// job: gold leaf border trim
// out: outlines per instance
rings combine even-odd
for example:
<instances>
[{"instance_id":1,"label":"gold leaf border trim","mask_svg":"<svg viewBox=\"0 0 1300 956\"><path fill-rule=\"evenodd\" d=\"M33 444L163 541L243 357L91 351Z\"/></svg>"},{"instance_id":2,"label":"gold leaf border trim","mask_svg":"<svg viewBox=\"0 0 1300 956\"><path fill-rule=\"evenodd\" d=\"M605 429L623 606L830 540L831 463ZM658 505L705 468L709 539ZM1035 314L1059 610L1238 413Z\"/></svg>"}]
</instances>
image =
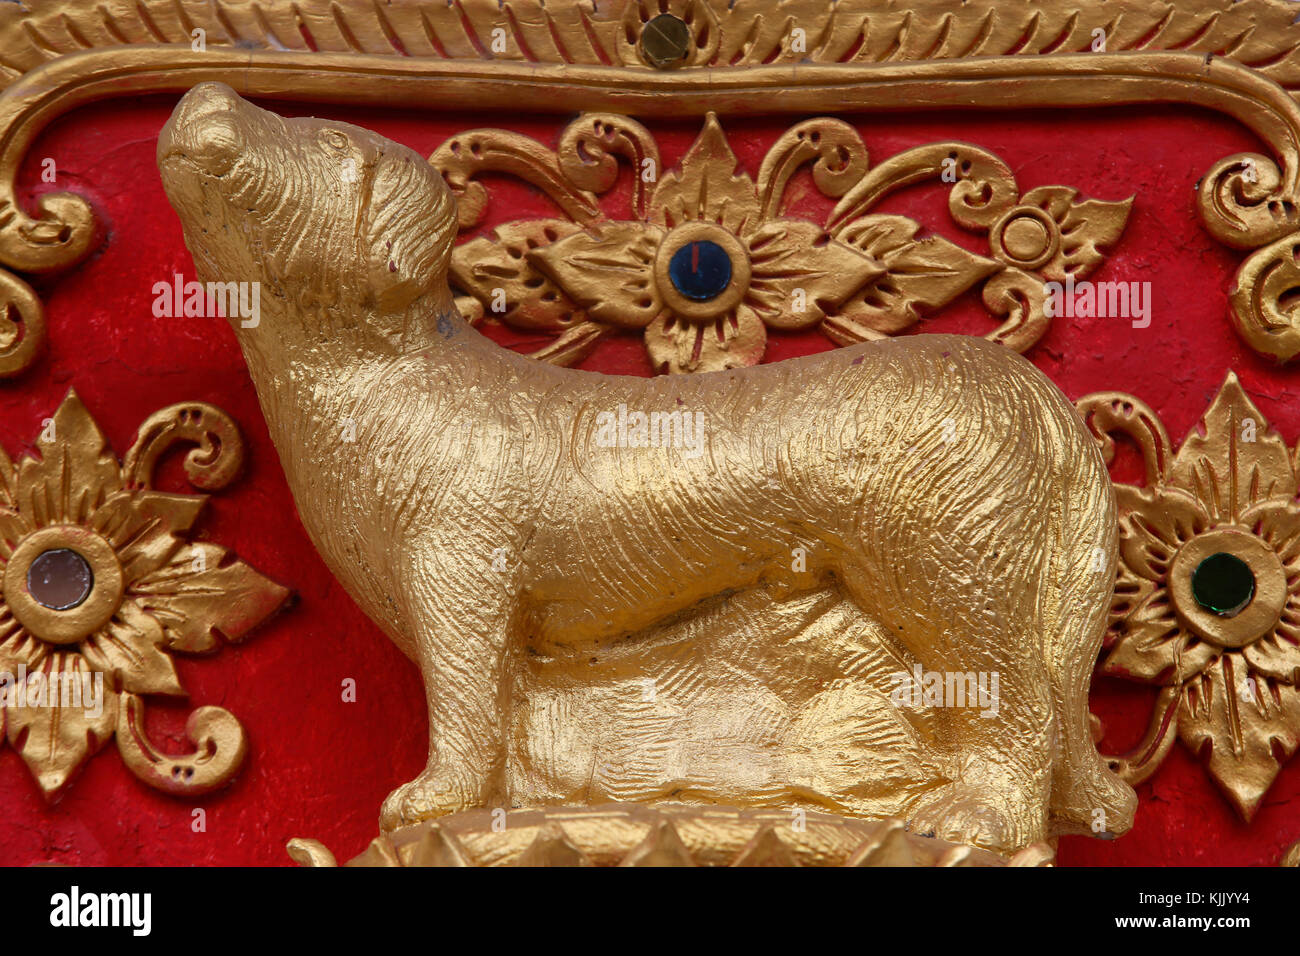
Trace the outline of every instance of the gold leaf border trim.
<instances>
[{"instance_id":1,"label":"gold leaf border trim","mask_svg":"<svg viewBox=\"0 0 1300 956\"><path fill-rule=\"evenodd\" d=\"M139 44L190 45L197 29L208 45L251 49L429 58L649 68L636 49L638 28L661 11L691 19L697 47L688 64L714 68L779 63L817 64L906 62L986 56L1038 56L1092 51L1100 30L1110 52L1178 50L1233 59L1290 89L1300 88L1300 29L1293 6L1284 0L1213 0L1176 4L1161 0L967 0L764 0L599 0L351 0L280 2L269 0L98 0L25 0L0 6L0 88L48 61L85 50ZM504 43L493 45L493 31L500 29ZM797 44L792 32L804 30Z\"/></svg>"},{"instance_id":2,"label":"gold leaf border trim","mask_svg":"<svg viewBox=\"0 0 1300 956\"><path fill-rule=\"evenodd\" d=\"M1124 52L1056 52L1077 47L1090 19L1069 4L1052 4L1023 23L1011 56L976 56L1007 45L983 41L954 49L946 38L915 49L922 21L892 5L854 10L851 2L836 3L826 24L848 17L865 49L864 29L895 13L902 16L891 52L838 53L826 63L818 52L795 64L769 53L754 64L772 24L817 23L825 0L790 0L762 11L718 16L718 3L691 6L719 21L719 49L705 65L659 72L612 57L593 8L583 1L549 6L458 1L451 5L469 46L426 28L427 52L395 24L431 23L436 5L416 3L381 8L366 0L290 5L304 50L287 41L287 26L256 2L206 4L176 0L165 17L162 4L98 4L99 27L92 30L68 2L34 15L15 4L0 27L0 59L13 73L46 56L0 92L0 268L0 306L0 376L15 375L30 365L42 344L44 316L39 300L18 274L69 268L89 252L96 233L95 213L84 197L57 192L41 195L31 213L19 205L14 182L27 148L52 119L98 99L183 90L205 80L223 80L246 96L422 109L452 109L616 112L647 117L803 113L929 108L1076 108L1173 102L1210 108L1238 119L1269 145L1274 155L1238 154L1218 162L1201 180L1197 207L1207 228L1221 243L1256 251L1241 265L1233 293L1233 320L1251 347L1284 360L1300 351L1300 333L1278 276L1300 227L1300 107L1278 80L1296 82L1292 41L1252 39L1284 9L1269 0L1201 4L1186 17L1147 3L1100 4L1114 14L1098 27ZM525 24L543 23L552 45L527 45L532 59L492 58L482 28L490 18L503 18L522 42ZM990 3L930 2L951 37L965 6L1001 24ZM625 44L651 10L645 2L612 5ZM230 45L196 50L173 39L210 28ZM587 36L594 64L574 54L577 35ZM1126 33L1134 17L1151 25L1136 38ZM687 12L684 0L664 0L658 7ZM129 29L120 18L128 5L139 21ZM1225 19L1241 26L1231 42L1223 32ZM735 47L742 23L751 45ZM390 53L372 53L381 36ZM1056 34L1043 24L1052 18L1061 24ZM809 49L828 51L823 38Z\"/></svg>"},{"instance_id":3,"label":"gold leaf border trim","mask_svg":"<svg viewBox=\"0 0 1300 956\"><path fill-rule=\"evenodd\" d=\"M343 865L350 867L471 867L494 866L555 867L619 866L626 867L764 866L1041 867L1053 865L1055 852L1048 844L1033 844L1006 858L985 850L909 831L901 819L869 821L822 813L672 805L607 804L595 807L465 811L379 835L366 850ZM293 838L286 847L291 858L303 867L337 867L333 853L317 840Z\"/></svg>"}]
</instances>

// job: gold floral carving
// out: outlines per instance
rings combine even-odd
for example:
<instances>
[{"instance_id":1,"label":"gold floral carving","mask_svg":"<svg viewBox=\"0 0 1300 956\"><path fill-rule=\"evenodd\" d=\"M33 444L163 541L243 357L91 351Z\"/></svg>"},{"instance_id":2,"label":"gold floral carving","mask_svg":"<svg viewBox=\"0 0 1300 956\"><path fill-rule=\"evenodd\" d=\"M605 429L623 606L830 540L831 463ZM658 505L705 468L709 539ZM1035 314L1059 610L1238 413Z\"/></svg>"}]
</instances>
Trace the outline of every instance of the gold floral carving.
<instances>
[{"instance_id":1,"label":"gold floral carving","mask_svg":"<svg viewBox=\"0 0 1300 956\"><path fill-rule=\"evenodd\" d=\"M350 867L597 866L643 867L652 866L684 867L707 866L756 867L790 866L903 867L1050 867L1055 855L1048 843L1032 844L1008 858L971 846L909 831L902 820L865 821L819 812L678 807L655 808L632 804L611 804L597 807L511 811L468 811L379 835L363 853L343 864ZM298 838L288 844L289 855L302 866L336 867L335 856L318 841Z\"/></svg>"},{"instance_id":2,"label":"gold floral carving","mask_svg":"<svg viewBox=\"0 0 1300 956\"><path fill-rule=\"evenodd\" d=\"M1297 454L1268 424L1234 377L1230 373L1196 429L1174 453L1163 425L1152 409L1131 395L1099 392L1079 400L1078 406L1111 461L1117 434L1134 440L1141 452L1146 474L1143 486L1116 484L1120 529L1120 557L1103 673L1157 685L1160 690L1146 737L1130 754L1112 759L1112 767L1133 785L1152 776L1176 739L1205 761L1209 773L1245 821L1251 819L1282 766L1300 745L1300 503L1297 499ZM1196 589L1196 575L1208 560L1241 562L1254 584L1242 592L1245 606L1210 607Z\"/></svg>"},{"instance_id":3,"label":"gold floral carving","mask_svg":"<svg viewBox=\"0 0 1300 956\"><path fill-rule=\"evenodd\" d=\"M1189 103L1227 113L1252 130L1272 154L1236 154L1216 163L1201 180L1196 208L1217 240L1251 252L1236 275L1232 319L1253 348L1286 360L1298 350L1291 250L1300 227L1300 111L1292 92L1300 88L1300 26L1284 0L1206 0L1182 6L1156 1L997 3L992 0L785 0L760 6L719 0L551 0L413 0L385 5L366 0L273 4L255 0L48 0L0 5L0 376L17 374L30 365L43 342L43 305L22 275L67 269L92 249L98 234L94 209L84 197L61 191L43 193L31 207L17 196L16 180L29 145L50 121L76 107L103 98L187 89L202 80L224 80L245 95L430 109L523 110L699 117L711 110L721 115L936 108L1090 107L1155 102ZM690 27L688 46L676 69L653 70L643 57L640 30L663 12L681 18ZM543 357L571 361L594 330L578 323L561 334ZM1025 294L1003 271L983 286L1000 316ZM664 330L660 350L671 355L692 329ZM761 331L750 322L750 350Z\"/></svg>"},{"instance_id":4,"label":"gold floral carving","mask_svg":"<svg viewBox=\"0 0 1300 956\"><path fill-rule=\"evenodd\" d=\"M451 138L430 158L457 194L461 230L477 226L488 202L478 173L511 173L546 192L566 218L514 221L458 247L452 259L452 280L473 298L461 310L477 319L489 314L516 328L554 333L558 337L535 355L565 366L585 356L602 336L616 329L640 330L656 371L705 371L754 365L763 358L768 330L819 329L841 346L899 333L981 281L985 305L1003 321L987 337L1022 352L1039 340L1049 325L1044 283L1090 275L1122 231L1132 201L1080 200L1068 186L1039 187L1021 196L1010 168L991 153L956 141L913 148L871 168L866 147L854 127L828 116L807 120L787 130L768 151L754 180L740 168L714 113L676 170L658 178L660 152L650 132L635 121L612 114L584 114L563 130L557 152L508 130L476 130ZM919 223L902 216L870 213L893 190L928 180L951 183L949 209L959 225L987 233L991 255L979 256L939 236L918 237ZM706 301L692 300L669 277L672 255L710 243L725 255L731 280L725 291ZM823 224L797 217L787 206L786 187L797 170L808 163L819 192L838 201ZM635 184L629 219L608 219L596 204L596 196L616 183L619 156L631 162Z\"/></svg>"},{"instance_id":5,"label":"gold floral carving","mask_svg":"<svg viewBox=\"0 0 1300 956\"><path fill-rule=\"evenodd\" d=\"M236 642L285 602L288 592L214 544L191 540L190 534L205 505L207 495L163 493L151 486L158 458L179 444L196 444L184 461L189 482L204 490L219 490L237 477L244 449L236 424L223 412L203 403L185 403L161 409L142 424L136 442L120 464L76 392L70 392L42 431L37 457L26 455L14 465L0 448L0 561L3 585L0 613L0 677L6 693L0 712L0 729L26 762L47 799L57 799L81 765L114 736L127 767L149 785L176 795L198 795L226 784L237 771L246 751L245 732L235 717L221 707L203 706L191 713L185 730L197 749L189 756L163 754L144 733L144 700L147 695L185 696L171 655L215 652L222 636ZM76 604L44 604L32 587L40 555L71 553L80 557L89 571ZM96 707L90 704L96 683L102 689Z\"/></svg>"}]
</instances>

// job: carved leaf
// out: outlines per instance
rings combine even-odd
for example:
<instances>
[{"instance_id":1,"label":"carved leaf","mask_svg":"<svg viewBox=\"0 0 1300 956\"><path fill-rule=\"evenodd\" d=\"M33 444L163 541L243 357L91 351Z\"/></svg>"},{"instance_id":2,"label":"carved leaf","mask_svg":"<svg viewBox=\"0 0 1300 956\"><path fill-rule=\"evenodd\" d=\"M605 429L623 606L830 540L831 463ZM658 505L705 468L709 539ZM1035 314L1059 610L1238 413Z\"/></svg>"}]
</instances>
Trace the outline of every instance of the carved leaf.
<instances>
[{"instance_id":1,"label":"carved leaf","mask_svg":"<svg viewBox=\"0 0 1300 956\"><path fill-rule=\"evenodd\" d=\"M1120 518L1120 559L1127 568L1146 579L1159 582L1165 579L1175 554L1182 545L1210 527L1208 515L1193 496L1179 489L1160 486L1152 488L1137 488L1126 485L1116 485L1116 494Z\"/></svg>"},{"instance_id":2,"label":"carved leaf","mask_svg":"<svg viewBox=\"0 0 1300 956\"><path fill-rule=\"evenodd\" d=\"M663 310L652 269L663 231L657 226L628 221L605 221L548 245L536 248L529 255L529 261L584 310L591 319L628 328L644 328Z\"/></svg>"},{"instance_id":3,"label":"carved leaf","mask_svg":"<svg viewBox=\"0 0 1300 956\"><path fill-rule=\"evenodd\" d=\"M681 320L670 314L659 317L645 329L645 342L655 372L704 372L751 366L759 363L765 351L767 338L764 324L750 308L741 304L733 314L723 315L713 322L699 323Z\"/></svg>"},{"instance_id":4,"label":"carved leaf","mask_svg":"<svg viewBox=\"0 0 1300 956\"><path fill-rule=\"evenodd\" d=\"M581 231L581 226L567 220L547 219L510 222L497 227L491 236L475 239L454 247L449 271L452 284L475 297L483 306L485 312L516 328L559 332L581 322L584 317L573 301L536 263L533 252ZM504 295L504 311L499 311L500 299L499 289Z\"/></svg>"},{"instance_id":5,"label":"carved leaf","mask_svg":"<svg viewBox=\"0 0 1300 956\"><path fill-rule=\"evenodd\" d=\"M1246 395L1234 374L1229 373L1202 420L1203 432L1193 431L1177 452L1171 465L1169 483L1193 494L1217 522L1235 522L1251 504L1272 497L1292 498L1296 495L1297 485L1286 443L1271 427Z\"/></svg>"},{"instance_id":6,"label":"carved leaf","mask_svg":"<svg viewBox=\"0 0 1300 956\"><path fill-rule=\"evenodd\" d=\"M265 577L240 560L232 559L224 549L208 543L196 543L181 552L169 565L134 583L132 593L136 601L162 625L168 649L195 653L213 651L219 646L218 632L230 641L238 641L283 605L290 595L288 590Z\"/></svg>"},{"instance_id":7,"label":"carved leaf","mask_svg":"<svg viewBox=\"0 0 1300 956\"><path fill-rule=\"evenodd\" d=\"M8 634L0 644L0 673L15 674L21 663L30 672L39 668L49 655L51 646L39 640L24 628L16 626L16 622L8 608L0 603L0 628Z\"/></svg>"},{"instance_id":8,"label":"carved leaf","mask_svg":"<svg viewBox=\"0 0 1300 956\"><path fill-rule=\"evenodd\" d=\"M709 112L701 132L683 158L679 169L665 175L654 190L649 203L649 216L654 222L669 228L686 221L708 221L718 223L736 235L745 235L758 224L760 217L759 202L754 181L745 172L737 172L738 162L715 115Z\"/></svg>"},{"instance_id":9,"label":"carved leaf","mask_svg":"<svg viewBox=\"0 0 1300 956\"><path fill-rule=\"evenodd\" d=\"M185 692L181 685L172 660L166 650L163 630L159 623L128 598L122 602L114 616L102 629L84 640L81 645L82 654L92 669L107 674L118 674L121 689L138 694L156 693L183 696Z\"/></svg>"},{"instance_id":10,"label":"carved leaf","mask_svg":"<svg viewBox=\"0 0 1300 956\"><path fill-rule=\"evenodd\" d=\"M1022 197L1022 204L1040 207L1056 222L1060 230L1060 245L1057 253L1038 270L1050 279L1064 281L1068 272L1078 278L1089 276L1105 259L1101 249L1117 241L1122 233L1132 204L1132 198L1123 201L1077 200L1077 190L1063 186L1046 186L1031 190Z\"/></svg>"},{"instance_id":11,"label":"carved leaf","mask_svg":"<svg viewBox=\"0 0 1300 956\"><path fill-rule=\"evenodd\" d=\"M887 271L845 302L838 311L843 318L858 322L879 333L894 334L912 326L925 311L941 307L973 285L999 269L998 263L965 250L941 237L915 238L920 225L907 217L891 215L873 215L862 218L842 232L840 239L881 263Z\"/></svg>"},{"instance_id":12,"label":"carved leaf","mask_svg":"<svg viewBox=\"0 0 1300 956\"><path fill-rule=\"evenodd\" d=\"M1239 654L1226 653L1212 666L1184 687L1178 715L1178 738L1207 764L1208 771L1246 822L1250 821L1284 762L1292 756L1300 743L1300 691L1295 687L1252 674Z\"/></svg>"},{"instance_id":13,"label":"carved leaf","mask_svg":"<svg viewBox=\"0 0 1300 956\"><path fill-rule=\"evenodd\" d=\"M779 219L764 223L749 239L749 252L753 272L747 298L766 324L780 329L798 329L814 325L867 282L885 273L885 265L847 244L827 239L821 228L810 222L791 219ZM799 296L801 308L794 307Z\"/></svg>"},{"instance_id":14,"label":"carved leaf","mask_svg":"<svg viewBox=\"0 0 1300 956\"><path fill-rule=\"evenodd\" d=\"M115 493L92 515L91 526L112 545L122 566L124 580L129 583L157 569L167 562L184 542L179 535L189 530L205 505L205 496L170 494L152 491L136 491Z\"/></svg>"},{"instance_id":15,"label":"carved leaf","mask_svg":"<svg viewBox=\"0 0 1300 956\"><path fill-rule=\"evenodd\" d=\"M1300 644L1295 635L1295 622L1293 617L1289 627L1280 626L1244 648L1243 653L1253 673L1272 678L1293 685L1300 684Z\"/></svg>"},{"instance_id":16,"label":"carved leaf","mask_svg":"<svg viewBox=\"0 0 1300 956\"><path fill-rule=\"evenodd\" d=\"M1182 628L1173 613L1168 590L1162 586L1150 592L1125 619L1119 634L1103 664L1103 673L1133 680L1170 685L1179 684L1200 672L1214 659L1217 651L1212 645L1197 638Z\"/></svg>"},{"instance_id":17,"label":"carved leaf","mask_svg":"<svg viewBox=\"0 0 1300 956\"><path fill-rule=\"evenodd\" d=\"M6 507L0 507L0 555L7 560L22 539L28 534L35 530L35 526L22 512L10 510Z\"/></svg>"},{"instance_id":18,"label":"carved leaf","mask_svg":"<svg viewBox=\"0 0 1300 956\"><path fill-rule=\"evenodd\" d=\"M103 434L74 391L70 390L41 436L53 439L37 443L42 458L26 456L18 463L17 498L24 517L38 527L56 523L84 523L95 509L122 487L120 467Z\"/></svg>"},{"instance_id":19,"label":"carved leaf","mask_svg":"<svg viewBox=\"0 0 1300 956\"><path fill-rule=\"evenodd\" d=\"M1300 684L1300 593L1293 587L1288 590L1278 623L1272 630L1243 648L1242 652L1254 673L1274 678L1293 685ZM1242 526L1255 529L1258 536L1274 551L1281 562L1289 582L1300 578L1300 511L1293 500L1280 498L1263 501L1242 514Z\"/></svg>"},{"instance_id":20,"label":"carved leaf","mask_svg":"<svg viewBox=\"0 0 1300 956\"><path fill-rule=\"evenodd\" d=\"M81 764L103 746L113 736L116 719L116 696L108 678L102 681L96 707L88 706L93 702L84 692L94 688L91 671L77 654L60 653L51 656L49 666L41 671L46 696L43 707L38 699L28 695L35 692L31 673L22 706L9 705L6 709L7 737L29 768L47 799L52 799L62 791ZM81 706L63 706L63 686L68 685L69 702L77 701L69 681L76 681L81 695ZM51 675L59 675L57 687ZM12 693L22 693L24 689L16 688Z\"/></svg>"}]
</instances>

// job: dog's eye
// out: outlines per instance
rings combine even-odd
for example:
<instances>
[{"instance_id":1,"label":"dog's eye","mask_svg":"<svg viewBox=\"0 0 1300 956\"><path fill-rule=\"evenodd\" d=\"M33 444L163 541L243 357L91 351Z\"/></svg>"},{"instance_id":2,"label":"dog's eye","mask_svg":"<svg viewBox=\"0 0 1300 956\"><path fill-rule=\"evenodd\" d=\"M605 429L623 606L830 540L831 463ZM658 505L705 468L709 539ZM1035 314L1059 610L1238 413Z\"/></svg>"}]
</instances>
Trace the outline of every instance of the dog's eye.
<instances>
[{"instance_id":1,"label":"dog's eye","mask_svg":"<svg viewBox=\"0 0 1300 956\"><path fill-rule=\"evenodd\" d=\"M333 130L324 132L323 137L324 142L335 149L344 150L348 148L349 144L348 139L341 133Z\"/></svg>"}]
</instances>

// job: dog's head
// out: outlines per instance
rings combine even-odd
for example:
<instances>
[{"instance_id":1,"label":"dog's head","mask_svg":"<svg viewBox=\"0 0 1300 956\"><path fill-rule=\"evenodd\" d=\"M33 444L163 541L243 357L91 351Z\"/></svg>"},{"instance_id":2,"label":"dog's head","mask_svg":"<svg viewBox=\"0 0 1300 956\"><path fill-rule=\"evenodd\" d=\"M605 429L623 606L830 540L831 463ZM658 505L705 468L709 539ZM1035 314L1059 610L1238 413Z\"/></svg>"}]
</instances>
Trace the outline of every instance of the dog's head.
<instances>
[{"instance_id":1,"label":"dog's head","mask_svg":"<svg viewBox=\"0 0 1300 956\"><path fill-rule=\"evenodd\" d=\"M184 96L158 138L157 158L166 194L179 215L201 279L208 282L260 281L263 302L281 303L270 319L282 323L366 321L395 342L411 333L410 324L451 308L445 275L456 230L454 201L438 173L416 152L355 126L308 118L285 119L250 104L223 83L197 85ZM331 329L280 329L277 337L285 343L332 337ZM412 307L427 296L429 307L413 318Z\"/></svg>"}]
</instances>

